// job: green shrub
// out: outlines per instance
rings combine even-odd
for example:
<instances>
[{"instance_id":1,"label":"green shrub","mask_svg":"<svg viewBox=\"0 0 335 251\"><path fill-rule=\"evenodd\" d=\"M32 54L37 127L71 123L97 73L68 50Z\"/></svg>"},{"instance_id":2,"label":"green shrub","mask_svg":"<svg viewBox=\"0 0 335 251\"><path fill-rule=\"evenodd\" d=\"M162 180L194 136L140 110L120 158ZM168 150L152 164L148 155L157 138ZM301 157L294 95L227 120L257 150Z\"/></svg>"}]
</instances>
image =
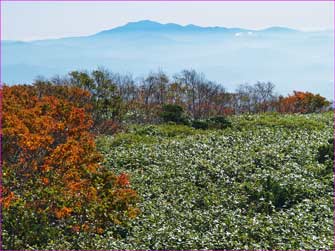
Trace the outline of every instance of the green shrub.
<instances>
[{"instance_id":1,"label":"green shrub","mask_svg":"<svg viewBox=\"0 0 335 251\"><path fill-rule=\"evenodd\" d=\"M227 128L231 126L231 122L227 120L224 116L215 116L217 117L212 117L208 119L202 120L193 120L191 124L192 127L196 129L200 129L204 130L211 129L222 129Z\"/></svg>"},{"instance_id":2,"label":"green shrub","mask_svg":"<svg viewBox=\"0 0 335 251\"><path fill-rule=\"evenodd\" d=\"M136 135L146 136L159 137L168 138L180 136L180 137L197 134L200 132L193 129L195 128L188 127L190 126L174 124L174 122L170 122L166 124L156 125L149 125L145 126L139 125L133 126L130 132Z\"/></svg>"},{"instance_id":3,"label":"green shrub","mask_svg":"<svg viewBox=\"0 0 335 251\"><path fill-rule=\"evenodd\" d=\"M128 133L123 133L115 136L109 143L111 147L114 147L122 145L129 145L127 146L134 144L150 144L156 142L157 142L157 138L143 135L144 136Z\"/></svg>"},{"instance_id":4,"label":"green shrub","mask_svg":"<svg viewBox=\"0 0 335 251\"><path fill-rule=\"evenodd\" d=\"M198 133L197 131L190 127L185 125L171 125L165 124L167 125L161 125L157 126L157 130L158 129L160 133L159 135L163 137L170 137L168 138L180 136L181 137L185 136L194 135Z\"/></svg>"},{"instance_id":5,"label":"green shrub","mask_svg":"<svg viewBox=\"0 0 335 251\"><path fill-rule=\"evenodd\" d=\"M182 107L178 105L172 104L167 104L162 106L162 112L160 113L160 117L162 118L164 122L174 122L178 124L187 124L187 120L185 116L184 117L184 112Z\"/></svg>"},{"instance_id":6,"label":"green shrub","mask_svg":"<svg viewBox=\"0 0 335 251\"><path fill-rule=\"evenodd\" d=\"M244 115L236 116L232 117L232 123L235 128L242 129L244 128L247 129L251 127L279 127L291 129L304 129L311 130L318 129L322 129L326 126L317 119L322 119L322 117L316 118L319 116L312 114L314 115L294 115L288 114L284 115L272 114L258 114L256 115Z\"/></svg>"},{"instance_id":7,"label":"green shrub","mask_svg":"<svg viewBox=\"0 0 335 251\"><path fill-rule=\"evenodd\" d=\"M140 125L133 128L133 132L137 135L146 136L156 136L161 135L160 131L157 126L152 125L148 125L144 126Z\"/></svg>"},{"instance_id":8,"label":"green shrub","mask_svg":"<svg viewBox=\"0 0 335 251\"><path fill-rule=\"evenodd\" d=\"M318 149L317 160L320 163L325 164L325 168L322 170L321 175L325 175L332 174L334 169L334 138L332 138L328 140L328 144L323 145Z\"/></svg>"},{"instance_id":9,"label":"green shrub","mask_svg":"<svg viewBox=\"0 0 335 251\"><path fill-rule=\"evenodd\" d=\"M323 144L320 148L319 146L317 158L318 162L323 163L324 163L328 160L330 160L334 161L334 138L332 138L328 140L328 144L324 145Z\"/></svg>"},{"instance_id":10,"label":"green shrub","mask_svg":"<svg viewBox=\"0 0 335 251\"><path fill-rule=\"evenodd\" d=\"M196 129L202 129L204 130L209 129L210 123L208 121L202 120L193 120L191 126Z\"/></svg>"},{"instance_id":11,"label":"green shrub","mask_svg":"<svg viewBox=\"0 0 335 251\"><path fill-rule=\"evenodd\" d=\"M227 120L224 116L216 116L208 119L209 125L210 128L217 129L223 129L231 126L231 122Z\"/></svg>"}]
</instances>

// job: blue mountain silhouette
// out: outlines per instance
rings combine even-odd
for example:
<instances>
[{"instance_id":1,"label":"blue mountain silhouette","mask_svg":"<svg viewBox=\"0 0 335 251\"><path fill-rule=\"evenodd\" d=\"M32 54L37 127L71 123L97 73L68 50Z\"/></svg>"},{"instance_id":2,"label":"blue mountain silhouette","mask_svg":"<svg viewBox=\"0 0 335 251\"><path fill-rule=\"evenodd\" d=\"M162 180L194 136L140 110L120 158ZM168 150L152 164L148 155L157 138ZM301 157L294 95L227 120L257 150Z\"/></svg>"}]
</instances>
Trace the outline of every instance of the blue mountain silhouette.
<instances>
[{"instance_id":1,"label":"blue mountain silhouette","mask_svg":"<svg viewBox=\"0 0 335 251\"><path fill-rule=\"evenodd\" d=\"M247 82L252 83L258 81L272 81L277 87L278 93L285 94L294 90L306 90L318 93L332 99L333 88L334 44L333 31L326 31L304 32L285 27L271 27L259 30L221 27L203 27L192 24L182 25L171 23L164 24L148 20L137 21L87 36L43 40L27 42L13 41L1 41L3 57L2 64L3 81L8 84L19 83L30 83L39 75L50 77L57 74L66 74L72 70L91 70L99 66L103 66L113 71L123 73L130 72L137 76L143 76L149 72L161 68L171 75L186 68L192 68L205 73L209 79L222 83L229 90L234 90L238 85Z\"/></svg>"}]
</instances>

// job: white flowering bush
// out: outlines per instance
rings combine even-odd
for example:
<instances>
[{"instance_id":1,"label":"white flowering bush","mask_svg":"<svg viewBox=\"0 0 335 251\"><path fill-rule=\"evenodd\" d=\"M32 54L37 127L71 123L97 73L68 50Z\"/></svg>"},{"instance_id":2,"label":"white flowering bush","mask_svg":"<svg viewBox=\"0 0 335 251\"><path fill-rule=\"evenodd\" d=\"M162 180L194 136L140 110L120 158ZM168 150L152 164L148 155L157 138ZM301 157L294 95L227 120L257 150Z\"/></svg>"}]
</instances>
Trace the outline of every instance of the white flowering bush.
<instances>
[{"instance_id":1,"label":"white flowering bush","mask_svg":"<svg viewBox=\"0 0 335 251\"><path fill-rule=\"evenodd\" d=\"M100 146L104 151L107 167L116 172L126 172L130 174L132 185L141 197L141 214L130 225L119 227L120 238L115 238L107 231L105 235L90 238L79 237L83 247L94 249L278 249L282 250L295 249L316 249L333 250L334 233L333 228L333 173L325 172L327 165L317 161L318 149L333 137L333 113L303 115L250 115L231 117L232 127L222 130L194 130L190 133L176 135L161 133L165 130L161 125L141 130L137 129L127 133L129 138L133 135L137 140L113 143L116 138L112 137L102 140Z\"/></svg>"}]
</instances>

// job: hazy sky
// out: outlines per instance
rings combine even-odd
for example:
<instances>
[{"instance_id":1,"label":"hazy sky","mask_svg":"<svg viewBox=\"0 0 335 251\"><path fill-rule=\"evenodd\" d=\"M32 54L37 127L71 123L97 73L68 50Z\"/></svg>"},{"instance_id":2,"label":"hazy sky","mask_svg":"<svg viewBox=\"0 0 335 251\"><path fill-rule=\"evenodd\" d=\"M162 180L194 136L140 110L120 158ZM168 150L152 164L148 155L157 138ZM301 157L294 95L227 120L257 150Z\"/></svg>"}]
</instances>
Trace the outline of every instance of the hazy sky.
<instances>
[{"instance_id":1,"label":"hazy sky","mask_svg":"<svg viewBox=\"0 0 335 251\"><path fill-rule=\"evenodd\" d=\"M271 26L284 26L304 30L316 30L333 29L333 2L155 2L39 2L2 2L2 39L9 40L28 40L86 35L125 24L126 22L148 19L165 23L172 22L185 25L190 23L202 26L213 26L236 27L255 29L259 29Z\"/></svg>"}]
</instances>

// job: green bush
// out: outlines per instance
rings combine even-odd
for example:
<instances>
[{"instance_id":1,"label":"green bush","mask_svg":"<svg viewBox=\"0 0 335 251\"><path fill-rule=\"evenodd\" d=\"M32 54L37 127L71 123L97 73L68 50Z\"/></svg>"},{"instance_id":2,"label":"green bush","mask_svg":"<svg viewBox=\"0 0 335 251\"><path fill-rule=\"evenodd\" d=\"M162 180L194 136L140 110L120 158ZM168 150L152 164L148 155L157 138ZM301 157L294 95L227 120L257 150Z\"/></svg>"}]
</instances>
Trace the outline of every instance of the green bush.
<instances>
[{"instance_id":1,"label":"green bush","mask_svg":"<svg viewBox=\"0 0 335 251\"><path fill-rule=\"evenodd\" d=\"M123 134L119 134L114 137L110 143L111 146L114 147L121 145L144 144L150 144L156 142L157 142L157 138L143 135L143 136L129 133L125 133Z\"/></svg>"},{"instance_id":2,"label":"green bush","mask_svg":"<svg viewBox=\"0 0 335 251\"><path fill-rule=\"evenodd\" d=\"M334 138L330 138L332 139L329 139L327 144L321 146L318 150L317 159L319 163L325 164L325 168L322 170L321 175L324 175L333 174L334 168Z\"/></svg>"},{"instance_id":3,"label":"green bush","mask_svg":"<svg viewBox=\"0 0 335 251\"><path fill-rule=\"evenodd\" d=\"M132 126L127 133L120 133L113 136L107 135L100 135L96 140L98 150L103 153L107 153L111 149L120 145L127 146L138 144L151 144L156 143L165 139L177 137L180 138L186 137L191 135L200 134L201 132L190 127L185 125L161 124L163 125L152 125L144 126L140 125Z\"/></svg>"},{"instance_id":4,"label":"green bush","mask_svg":"<svg viewBox=\"0 0 335 251\"><path fill-rule=\"evenodd\" d=\"M156 136L161 135L161 133L157 126L153 125L148 125L142 126L144 125L139 125L134 127L133 126L133 130L134 134L144 136Z\"/></svg>"},{"instance_id":5,"label":"green bush","mask_svg":"<svg viewBox=\"0 0 335 251\"><path fill-rule=\"evenodd\" d=\"M323 144L320 148L319 146L318 152L317 159L320 163L324 163L328 160L330 160L334 161L334 138L332 138L328 140L328 144L324 145Z\"/></svg>"},{"instance_id":6,"label":"green bush","mask_svg":"<svg viewBox=\"0 0 335 251\"><path fill-rule=\"evenodd\" d=\"M191 126L196 129L200 129L204 130L211 129L224 129L230 127L231 127L231 122L227 120L224 116L215 116L217 117L212 117L208 119L202 120L194 120L191 122Z\"/></svg>"},{"instance_id":7,"label":"green bush","mask_svg":"<svg viewBox=\"0 0 335 251\"><path fill-rule=\"evenodd\" d=\"M255 115L241 115L232 117L232 126L238 129L244 129L242 128L248 129L251 127L279 127L291 129L308 129L306 130L324 129L326 125L324 123L320 123L320 119L323 120L328 116L322 116L317 114L301 115L295 115L287 114L283 115L273 114L259 114Z\"/></svg>"},{"instance_id":8,"label":"green bush","mask_svg":"<svg viewBox=\"0 0 335 251\"><path fill-rule=\"evenodd\" d=\"M231 126L231 122L227 120L224 116L216 116L208 119L209 125L210 128L217 129L222 129L227 128Z\"/></svg>"},{"instance_id":9,"label":"green bush","mask_svg":"<svg viewBox=\"0 0 335 251\"><path fill-rule=\"evenodd\" d=\"M208 121L202 120L193 120L191 124L192 127L196 129L200 129L204 130L209 129L209 125L210 125Z\"/></svg>"},{"instance_id":10,"label":"green bush","mask_svg":"<svg viewBox=\"0 0 335 251\"><path fill-rule=\"evenodd\" d=\"M159 135L163 137L170 137L168 138L174 137L178 137L176 136L182 137L192 135L194 135L198 133L197 131L190 127L185 125L172 125L167 124L165 125L161 125L157 126L157 130L158 129L160 134Z\"/></svg>"},{"instance_id":11,"label":"green bush","mask_svg":"<svg viewBox=\"0 0 335 251\"><path fill-rule=\"evenodd\" d=\"M187 124L187 120L185 116L184 117L184 112L182 107L178 105L172 104L167 104L162 106L162 111L160 114L160 116L164 122L174 122L178 124Z\"/></svg>"},{"instance_id":12,"label":"green bush","mask_svg":"<svg viewBox=\"0 0 335 251\"><path fill-rule=\"evenodd\" d=\"M195 130L189 126L183 125L174 124L170 122L170 123L158 125L153 125L143 126L141 125L133 126L131 132L136 135L146 136L161 137L165 138L178 137L176 136L182 137L190 135L192 135L200 133L200 132Z\"/></svg>"}]
</instances>

